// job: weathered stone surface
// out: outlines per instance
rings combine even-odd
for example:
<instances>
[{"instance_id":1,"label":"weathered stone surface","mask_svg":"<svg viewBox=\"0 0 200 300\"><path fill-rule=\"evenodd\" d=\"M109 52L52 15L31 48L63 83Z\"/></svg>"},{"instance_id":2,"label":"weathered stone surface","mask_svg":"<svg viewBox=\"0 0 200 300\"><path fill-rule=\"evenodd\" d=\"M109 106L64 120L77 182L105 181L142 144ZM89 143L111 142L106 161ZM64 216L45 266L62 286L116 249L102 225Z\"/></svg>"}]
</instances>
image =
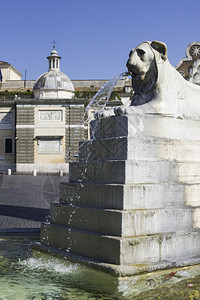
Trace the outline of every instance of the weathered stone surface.
<instances>
[{"instance_id":1,"label":"weathered stone surface","mask_svg":"<svg viewBox=\"0 0 200 300\"><path fill-rule=\"evenodd\" d=\"M128 185L118 184L91 184L71 183L62 182L60 186L60 203L71 204L78 206L82 206L113 209L122 209L126 210L131 209L145 209L169 207L171 206L176 207L182 206L185 204L193 206L197 206L200 205L200 200L198 196L200 189L200 185L187 185L181 184L181 185L165 183L166 184L132 184Z\"/></svg>"},{"instance_id":2,"label":"weathered stone surface","mask_svg":"<svg viewBox=\"0 0 200 300\"><path fill-rule=\"evenodd\" d=\"M30 107L24 106L20 107L18 107L17 110L16 119L16 123L19 125L34 125L35 122L34 115L35 114L34 107L28 106Z\"/></svg>"},{"instance_id":3,"label":"weathered stone surface","mask_svg":"<svg viewBox=\"0 0 200 300\"><path fill-rule=\"evenodd\" d=\"M69 181L71 182L94 183L157 183L172 182L176 180L176 175L175 164L172 162L161 160L135 161L129 160L131 161L118 161L96 162L87 163L77 162L71 163L69 167Z\"/></svg>"},{"instance_id":4,"label":"weathered stone surface","mask_svg":"<svg viewBox=\"0 0 200 300\"><path fill-rule=\"evenodd\" d=\"M57 203L51 205L51 223L60 225L69 226L83 230L100 233L105 235L109 235L125 237L144 235L183 230L185 231L190 230L194 227L198 228L199 224L198 220L199 212L189 208L178 208L138 210L125 211L106 209L101 209L81 207L75 207Z\"/></svg>"},{"instance_id":5,"label":"weathered stone surface","mask_svg":"<svg viewBox=\"0 0 200 300\"><path fill-rule=\"evenodd\" d=\"M114 139L113 138L107 139L87 141L81 143L79 153L79 161L83 162L87 160L87 162L97 161L118 160L128 160L160 158L178 161L182 161L186 162L193 161L200 162L200 141L189 141L173 139L159 138L148 137L144 138L140 137L119 137Z\"/></svg>"},{"instance_id":6,"label":"weathered stone surface","mask_svg":"<svg viewBox=\"0 0 200 300\"><path fill-rule=\"evenodd\" d=\"M200 162L180 162L176 163L165 160L146 160L148 161L140 160L136 161L130 160L128 161L118 161L96 162L85 163L79 162L75 162L70 164L69 169L70 174L69 179L70 182L75 182L80 181L86 183L146 183L165 183L169 182L192 183L200 183Z\"/></svg>"},{"instance_id":7,"label":"weathered stone surface","mask_svg":"<svg viewBox=\"0 0 200 300\"><path fill-rule=\"evenodd\" d=\"M75 229L70 229L66 227L48 224L42 224L41 231L41 242L47 245L58 248L66 250L66 253L70 252L95 259L98 261L102 261L109 262L116 264L120 264L120 242L119 238L116 238L108 236L104 236L96 234L91 234L88 232Z\"/></svg>"},{"instance_id":8,"label":"weathered stone surface","mask_svg":"<svg viewBox=\"0 0 200 300\"><path fill-rule=\"evenodd\" d=\"M41 241L48 246L49 244L53 247L66 250L70 250L70 252L83 256L88 260L89 257L98 261L103 262L120 265L125 265L157 263L158 264L163 262L161 261L167 261L172 264L177 260L182 260L183 264L185 260L197 258L199 255L200 239L200 235L199 231L195 231L175 232L143 236L122 238L92 233L89 232L71 228L70 230L66 227L57 225L43 224L41 230ZM186 240L187 242L187 248L186 245Z\"/></svg>"},{"instance_id":9,"label":"weathered stone surface","mask_svg":"<svg viewBox=\"0 0 200 300\"><path fill-rule=\"evenodd\" d=\"M200 181L200 163L198 162L188 162L190 163L184 162L181 162L177 163L176 172L177 170L177 177L179 182L188 183L199 183Z\"/></svg>"},{"instance_id":10,"label":"weathered stone surface","mask_svg":"<svg viewBox=\"0 0 200 300\"><path fill-rule=\"evenodd\" d=\"M196 207L200 206L200 184L161 184L134 184L130 185L114 184L91 184L71 183L62 182L60 186L60 203L73 204L73 205L82 206L113 209L122 209L126 210L131 209L148 209L160 207L160 208L167 207L191 206Z\"/></svg>"},{"instance_id":11,"label":"weathered stone surface","mask_svg":"<svg viewBox=\"0 0 200 300\"><path fill-rule=\"evenodd\" d=\"M121 137L133 137L137 136L142 137L154 137L171 139L175 139L195 141L200 141L199 129L200 131L200 122L189 120L185 120L167 117L160 115L138 115L136 114L128 116L112 116L108 118L104 118L99 120L92 121L92 130L96 129L93 134L94 134L95 139L103 139Z\"/></svg>"},{"instance_id":12,"label":"weathered stone surface","mask_svg":"<svg viewBox=\"0 0 200 300\"><path fill-rule=\"evenodd\" d=\"M16 133L17 137L16 142L16 160L17 164L25 163L28 164L34 163L34 156L35 152L34 145L34 129L32 128L17 128Z\"/></svg>"}]
</instances>

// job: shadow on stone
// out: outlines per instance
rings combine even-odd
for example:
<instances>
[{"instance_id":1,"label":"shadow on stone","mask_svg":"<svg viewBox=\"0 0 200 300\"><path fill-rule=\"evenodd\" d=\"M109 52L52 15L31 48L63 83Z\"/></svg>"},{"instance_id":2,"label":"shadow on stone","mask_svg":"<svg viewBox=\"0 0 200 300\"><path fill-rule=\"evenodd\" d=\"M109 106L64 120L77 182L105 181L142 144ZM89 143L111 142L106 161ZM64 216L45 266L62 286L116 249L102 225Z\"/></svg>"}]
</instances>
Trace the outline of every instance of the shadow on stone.
<instances>
[{"instance_id":1,"label":"shadow on stone","mask_svg":"<svg viewBox=\"0 0 200 300\"><path fill-rule=\"evenodd\" d=\"M28 207L18 206L4 205L0 205L0 216L6 216L15 217L17 218L29 220L43 222L47 220L49 216L49 210L47 209L38 208Z\"/></svg>"}]
</instances>

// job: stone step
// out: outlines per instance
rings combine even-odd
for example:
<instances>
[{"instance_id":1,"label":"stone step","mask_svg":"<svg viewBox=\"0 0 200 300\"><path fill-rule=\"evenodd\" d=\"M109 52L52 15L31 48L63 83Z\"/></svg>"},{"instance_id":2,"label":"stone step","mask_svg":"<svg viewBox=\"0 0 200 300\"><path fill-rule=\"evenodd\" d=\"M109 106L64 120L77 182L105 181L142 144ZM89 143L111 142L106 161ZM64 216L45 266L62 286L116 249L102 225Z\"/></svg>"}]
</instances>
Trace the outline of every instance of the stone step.
<instances>
[{"instance_id":1,"label":"stone step","mask_svg":"<svg viewBox=\"0 0 200 300\"><path fill-rule=\"evenodd\" d=\"M61 182L60 187L60 202L64 204L90 207L127 210L134 209L146 209L170 207L170 206L177 207L185 205L192 206L200 206L200 184L172 184L168 183L162 184L135 184L131 185L115 184L92 184L70 183Z\"/></svg>"},{"instance_id":2,"label":"stone step","mask_svg":"<svg viewBox=\"0 0 200 300\"><path fill-rule=\"evenodd\" d=\"M128 184L133 183L168 183L172 182L183 183L200 183L200 162L172 162L165 160L141 160L137 161L132 160L128 161L118 161L96 162L83 163L81 162L74 162L70 163L69 168L69 182L94 183L124 183Z\"/></svg>"},{"instance_id":3,"label":"stone step","mask_svg":"<svg viewBox=\"0 0 200 300\"><path fill-rule=\"evenodd\" d=\"M197 229L199 225L198 218L200 209L182 208L138 210L131 210L127 211L104 209L99 209L78 207L74 207L67 205L56 203L51 204L51 217L50 222L53 224L68 226L79 229L108 235L126 237L143 235L161 233L175 231L184 231L191 230L193 227Z\"/></svg>"},{"instance_id":4,"label":"stone step","mask_svg":"<svg viewBox=\"0 0 200 300\"><path fill-rule=\"evenodd\" d=\"M175 164L171 162L162 160L153 160L151 161L119 161L97 162L86 163L78 162L74 162L70 163L69 168L69 182L94 183L155 183L174 182L176 179L176 175Z\"/></svg>"},{"instance_id":5,"label":"stone step","mask_svg":"<svg viewBox=\"0 0 200 300\"><path fill-rule=\"evenodd\" d=\"M98 161L115 160L128 160L160 158L169 160L182 161L200 161L200 141L191 141L175 140L163 138L157 138L149 137L145 138L137 137L119 137L117 138L113 138L100 140L86 141L80 144L79 151L79 161L84 162Z\"/></svg>"},{"instance_id":6,"label":"stone step","mask_svg":"<svg viewBox=\"0 0 200 300\"><path fill-rule=\"evenodd\" d=\"M200 183L200 163L198 162L177 162L176 165L177 181L183 183Z\"/></svg>"},{"instance_id":7,"label":"stone step","mask_svg":"<svg viewBox=\"0 0 200 300\"><path fill-rule=\"evenodd\" d=\"M200 127L200 123L197 121L176 119L176 118L164 116L154 115L125 115L121 116L115 116L98 120L91 121L91 130L94 131L93 135L95 139L103 139L128 136L131 137L135 136L146 137L150 136L154 137L158 137L170 139L193 140L200 140L200 134L199 136Z\"/></svg>"},{"instance_id":8,"label":"stone step","mask_svg":"<svg viewBox=\"0 0 200 300\"><path fill-rule=\"evenodd\" d=\"M60 249L66 250L66 253L70 252L76 254L90 258L102 262L120 265L127 265L151 263L157 263L165 261L175 262L181 258L183 262L193 257L199 256L200 242L200 231L196 230L176 233L175 232L159 234L144 236L124 238L114 237L73 229L70 229L64 226L61 226L43 223L41 229L41 242L42 244Z\"/></svg>"}]
</instances>

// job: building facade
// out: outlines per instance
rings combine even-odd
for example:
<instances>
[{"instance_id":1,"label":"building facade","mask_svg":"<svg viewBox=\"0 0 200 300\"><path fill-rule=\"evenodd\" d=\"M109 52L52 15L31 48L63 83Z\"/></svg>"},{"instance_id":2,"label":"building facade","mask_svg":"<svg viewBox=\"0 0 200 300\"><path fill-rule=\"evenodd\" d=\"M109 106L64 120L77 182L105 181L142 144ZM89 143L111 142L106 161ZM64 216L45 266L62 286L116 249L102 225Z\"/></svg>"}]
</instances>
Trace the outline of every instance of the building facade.
<instances>
[{"instance_id":1,"label":"building facade","mask_svg":"<svg viewBox=\"0 0 200 300\"><path fill-rule=\"evenodd\" d=\"M84 139L84 124L81 124L81 120L84 113L84 100L58 99L53 101L48 99L40 100L31 100L25 99L16 101L16 172L31 172L34 170L41 173L56 173L61 170L66 173L68 172L68 162L71 161L76 160L76 155L78 152L78 145L79 141Z\"/></svg>"},{"instance_id":2,"label":"building facade","mask_svg":"<svg viewBox=\"0 0 200 300\"><path fill-rule=\"evenodd\" d=\"M13 100L4 100L0 102L0 137L1 141L0 154L0 172L5 172L9 169L21 173L30 173L34 172L45 173L57 173L61 171L68 173L68 162L72 160L76 160L76 155L78 152L78 147L79 141L84 139L84 126L81 122L84 112L84 100L74 98L74 87L69 77L60 71L60 58L54 48L50 56L47 57L49 61L49 70L40 76L34 85L34 98L28 99L18 99L17 97Z\"/></svg>"},{"instance_id":3,"label":"building facade","mask_svg":"<svg viewBox=\"0 0 200 300\"><path fill-rule=\"evenodd\" d=\"M23 75L10 64L6 62L2 61L0 61L0 82L3 83L10 81L21 80L22 76Z\"/></svg>"},{"instance_id":4,"label":"building facade","mask_svg":"<svg viewBox=\"0 0 200 300\"><path fill-rule=\"evenodd\" d=\"M61 171L68 174L68 162L77 160L79 142L89 137L90 131L84 119L85 107L90 101L92 97L107 81L105 80L76 80L72 81L66 74L60 71L60 62L61 58L53 46L53 49L48 57L48 71L44 73L35 81L27 81L21 80L21 74L16 70L17 77L6 77L5 72L1 72L4 79L0 84L0 172L7 172L9 168L14 172L27 174L35 172L42 173L57 173ZM128 77L118 81L113 90L118 93L108 105L109 107L118 106L130 100L131 81ZM19 96L19 92L28 91L33 91L32 97L28 97L24 94ZM11 65L6 65L11 69ZM88 112L92 115L92 111Z\"/></svg>"},{"instance_id":5,"label":"building facade","mask_svg":"<svg viewBox=\"0 0 200 300\"><path fill-rule=\"evenodd\" d=\"M15 170L15 114L16 112L14 103L4 102L5 103L0 103L0 172L2 172L9 169L9 168Z\"/></svg>"}]
</instances>

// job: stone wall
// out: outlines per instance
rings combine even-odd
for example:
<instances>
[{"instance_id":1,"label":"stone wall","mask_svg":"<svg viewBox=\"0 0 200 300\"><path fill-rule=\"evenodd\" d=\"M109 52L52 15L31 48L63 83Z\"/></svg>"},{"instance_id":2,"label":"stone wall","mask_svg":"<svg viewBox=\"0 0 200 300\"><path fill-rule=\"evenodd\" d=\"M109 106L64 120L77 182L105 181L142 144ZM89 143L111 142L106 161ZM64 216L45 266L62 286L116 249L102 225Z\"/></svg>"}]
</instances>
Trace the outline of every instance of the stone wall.
<instances>
[{"instance_id":1,"label":"stone wall","mask_svg":"<svg viewBox=\"0 0 200 300\"><path fill-rule=\"evenodd\" d=\"M16 113L16 125L17 123L16 130L16 163L25 163L27 164L34 163L34 128L20 128L20 125L34 125L34 107L33 107L21 106L23 107L18 107Z\"/></svg>"},{"instance_id":2,"label":"stone wall","mask_svg":"<svg viewBox=\"0 0 200 300\"><path fill-rule=\"evenodd\" d=\"M16 124L19 125L34 125L34 107L23 105L25 106L17 107L16 120Z\"/></svg>"},{"instance_id":3,"label":"stone wall","mask_svg":"<svg viewBox=\"0 0 200 300\"><path fill-rule=\"evenodd\" d=\"M34 163L34 129L32 128L17 128L16 133L16 162L17 164L21 163L28 164Z\"/></svg>"},{"instance_id":4,"label":"stone wall","mask_svg":"<svg viewBox=\"0 0 200 300\"><path fill-rule=\"evenodd\" d=\"M66 161L73 161L77 160L76 155L78 154L79 142L84 139L84 127L81 121L84 115L84 106L67 106L66 109L65 124L69 126L65 129L66 145L65 144L66 149Z\"/></svg>"},{"instance_id":5,"label":"stone wall","mask_svg":"<svg viewBox=\"0 0 200 300\"><path fill-rule=\"evenodd\" d=\"M32 90L35 83L35 80L25 80L27 81L21 80L12 80L4 82L0 86L0 91L9 90L9 91L16 90L22 90L26 89ZM106 82L110 79L106 80L71 80L73 84L76 91L99 90ZM115 90L121 89L124 88L124 87L127 82L128 81L120 80L116 85Z\"/></svg>"},{"instance_id":6,"label":"stone wall","mask_svg":"<svg viewBox=\"0 0 200 300\"><path fill-rule=\"evenodd\" d=\"M5 82L0 85L0 90L4 91L6 90L10 91L15 90L15 91L19 90L20 91L26 89L32 90L35 83L35 80L26 80L28 81L20 80L9 80Z\"/></svg>"}]
</instances>

